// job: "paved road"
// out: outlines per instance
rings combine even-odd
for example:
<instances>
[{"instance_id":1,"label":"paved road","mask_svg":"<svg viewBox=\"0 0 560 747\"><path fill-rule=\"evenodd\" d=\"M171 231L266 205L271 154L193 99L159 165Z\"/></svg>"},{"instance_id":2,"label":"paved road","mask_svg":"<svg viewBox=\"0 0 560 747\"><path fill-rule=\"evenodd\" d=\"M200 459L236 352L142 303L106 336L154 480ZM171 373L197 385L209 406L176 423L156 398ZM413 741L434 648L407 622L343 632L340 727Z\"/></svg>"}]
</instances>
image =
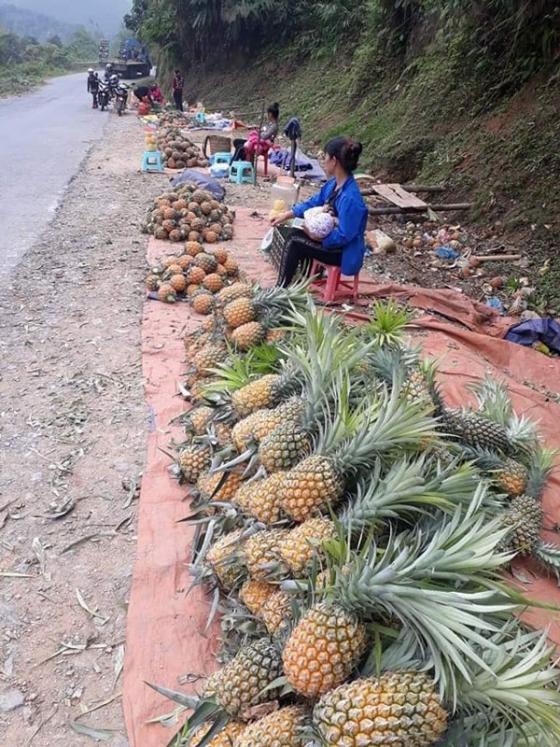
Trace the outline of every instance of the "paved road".
<instances>
[{"instance_id":1,"label":"paved road","mask_svg":"<svg viewBox=\"0 0 560 747\"><path fill-rule=\"evenodd\" d=\"M0 281L7 282L11 272L28 248L34 243L51 219L68 183L76 173L89 147L100 138L109 114L91 110L91 99L86 92L86 74L57 77L40 89L26 96L0 100Z\"/></svg>"}]
</instances>

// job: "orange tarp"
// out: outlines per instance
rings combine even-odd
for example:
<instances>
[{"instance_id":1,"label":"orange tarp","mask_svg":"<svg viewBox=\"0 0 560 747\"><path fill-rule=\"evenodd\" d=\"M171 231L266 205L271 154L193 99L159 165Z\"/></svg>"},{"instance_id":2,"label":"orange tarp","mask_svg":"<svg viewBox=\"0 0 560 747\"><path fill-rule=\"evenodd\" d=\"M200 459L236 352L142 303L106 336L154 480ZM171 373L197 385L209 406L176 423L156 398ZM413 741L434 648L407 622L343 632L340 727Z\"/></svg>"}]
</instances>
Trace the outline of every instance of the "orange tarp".
<instances>
[{"instance_id":1,"label":"orange tarp","mask_svg":"<svg viewBox=\"0 0 560 747\"><path fill-rule=\"evenodd\" d=\"M123 703L131 747L166 747L173 735L172 730L145 722L172 709L172 705L145 685L146 681L179 690L178 678L186 673L205 674L214 669L215 635L205 636L209 601L197 590L185 595L190 584L187 568L193 531L177 521L188 514L187 492L168 476L169 459L159 449L166 449L173 435L181 438L181 429L167 425L186 406L178 396L176 384L186 370L182 334L200 323L186 303L169 306L148 300L143 319L143 363L151 425L139 507L138 545L128 617ZM488 374L506 380L517 411L539 421L542 434L548 446L560 448L560 362L500 339L512 320L501 319L493 311L453 291L425 289L379 283L364 278L360 289L369 296L406 298L409 304L428 313L415 321L415 341L421 343L425 351L440 360L441 379L449 404L461 405L470 399L466 387ZM266 285L274 283L275 273L257 249L267 228L266 218L238 208L234 243L225 246L235 253L245 273ZM531 581L524 589L528 595L560 606L560 591L554 579L543 575L535 565L519 564ZM560 521L560 480L555 473L544 497L547 527ZM551 624L550 637L560 645L560 626L549 613L530 611L526 618L539 628ZM148 252L150 261L174 249L169 243L150 240Z\"/></svg>"}]
</instances>

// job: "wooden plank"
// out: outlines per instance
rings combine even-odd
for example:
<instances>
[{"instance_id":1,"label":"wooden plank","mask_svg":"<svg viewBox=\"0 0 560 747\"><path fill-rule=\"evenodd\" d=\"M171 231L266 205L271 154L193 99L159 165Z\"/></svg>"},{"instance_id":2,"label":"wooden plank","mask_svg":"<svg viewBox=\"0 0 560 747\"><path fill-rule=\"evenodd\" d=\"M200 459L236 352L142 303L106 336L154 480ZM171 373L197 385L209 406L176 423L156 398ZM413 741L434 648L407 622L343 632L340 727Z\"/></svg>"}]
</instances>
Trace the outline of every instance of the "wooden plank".
<instances>
[{"instance_id":1,"label":"wooden plank","mask_svg":"<svg viewBox=\"0 0 560 747\"><path fill-rule=\"evenodd\" d=\"M455 203L451 204L429 204L424 207L409 207L405 208L393 206L380 206L373 208L368 208L369 214L373 216L386 215L390 215L426 212L428 208L435 212L458 211L466 211L473 207L473 203Z\"/></svg>"},{"instance_id":2,"label":"wooden plank","mask_svg":"<svg viewBox=\"0 0 560 747\"><path fill-rule=\"evenodd\" d=\"M425 202L416 196L404 190L400 184L380 184L372 187L375 192L392 204L401 208L426 208L427 206Z\"/></svg>"}]
</instances>

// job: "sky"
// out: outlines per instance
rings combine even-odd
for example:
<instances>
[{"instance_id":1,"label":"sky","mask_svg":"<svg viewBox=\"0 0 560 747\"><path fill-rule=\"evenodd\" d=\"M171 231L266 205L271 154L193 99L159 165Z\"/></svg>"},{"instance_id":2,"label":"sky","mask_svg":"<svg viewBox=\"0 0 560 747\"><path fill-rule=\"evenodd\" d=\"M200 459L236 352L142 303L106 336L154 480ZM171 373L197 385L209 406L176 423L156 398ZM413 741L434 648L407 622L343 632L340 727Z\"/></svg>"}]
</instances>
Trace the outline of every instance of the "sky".
<instances>
[{"instance_id":1,"label":"sky","mask_svg":"<svg viewBox=\"0 0 560 747\"><path fill-rule=\"evenodd\" d=\"M116 33L120 28L123 16L131 8L131 0L4 0L9 4L24 8L48 15L63 21L73 24L91 25L90 20L97 24L104 33L109 34Z\"/></svg>"}]
</instances>

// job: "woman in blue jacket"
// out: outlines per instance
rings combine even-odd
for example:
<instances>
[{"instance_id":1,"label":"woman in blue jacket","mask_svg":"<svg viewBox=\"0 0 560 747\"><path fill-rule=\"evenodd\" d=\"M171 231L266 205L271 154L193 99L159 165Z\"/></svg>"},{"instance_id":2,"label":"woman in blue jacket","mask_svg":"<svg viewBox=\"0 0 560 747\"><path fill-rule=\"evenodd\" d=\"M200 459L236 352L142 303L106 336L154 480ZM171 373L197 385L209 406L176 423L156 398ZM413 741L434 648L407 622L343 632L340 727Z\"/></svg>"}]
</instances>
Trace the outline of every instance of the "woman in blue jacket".
<instances>
[{"instance_id":1,"label":"woman in blue jacket","mask_svg":"<svg viewBox=\"0 0 560 747\"><path fill-rule=\"evenodd\" d=\"M326 157L324 167L327 176L331 177L319 192L306 202L295 205L291 210L279 216L272 221L272 225L278 225L295 217L302 218L308 209L321 206L335 217L335 229L321 242L305 227L301 230L296 230L286 247L278 281L278 285L286 287L291 283L297 271L303 264L304 271L309 271L312 260L316 259L329 265L340 266L344 275L355 275L361 269L365 252L365 241L364 236L367 224L368 212L362 196L353 174L357 167L362 150L362 145L344 137L339 137L330 141L325 148Z\"/></svg>"}]
</instances>

